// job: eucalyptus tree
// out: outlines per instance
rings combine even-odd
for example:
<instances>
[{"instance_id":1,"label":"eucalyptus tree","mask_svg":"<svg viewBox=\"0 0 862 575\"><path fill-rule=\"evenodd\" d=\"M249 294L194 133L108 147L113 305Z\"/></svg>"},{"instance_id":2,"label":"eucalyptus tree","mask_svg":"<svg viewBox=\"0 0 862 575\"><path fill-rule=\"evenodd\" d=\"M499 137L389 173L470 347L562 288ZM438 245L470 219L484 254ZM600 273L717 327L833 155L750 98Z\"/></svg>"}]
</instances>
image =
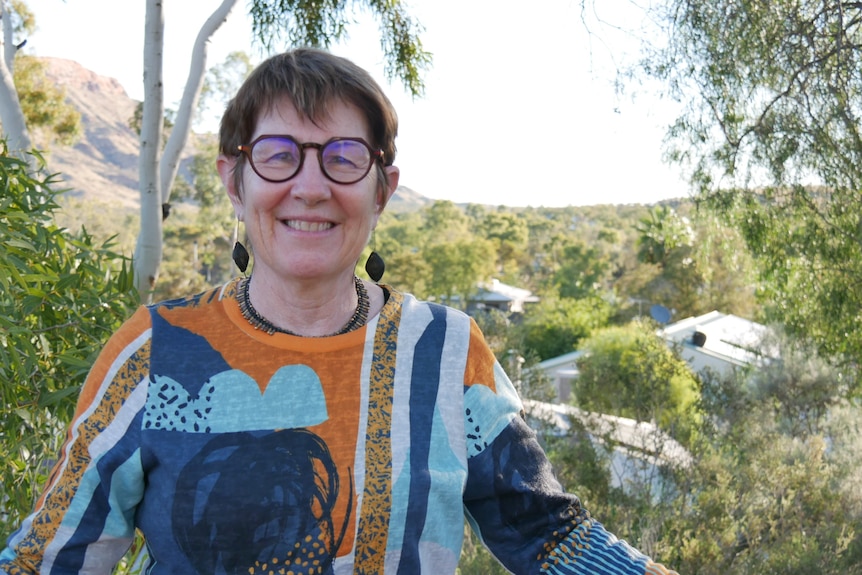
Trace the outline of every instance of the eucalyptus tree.
<instances>
[{"instance_id":1,"label":"eucalyptus tree","mask_svg":"<svg viewBox=\"0 0 862 575\"><path fill-rule=\"evenodd\" d=\"M8 148L18 153L31 150L31 140L22 108L18 92L15 87L13 74L15 57L22 43L15 41L15 34L23 29L32 28L32 16L22 3L15 3L4 0L0 5L0 24L2 24L2 57L0 57L0 116Z\"/></svg>"},{"instance_id":2,"label":"eucalyptus tree","mask_svg":"<svg viewBox=\"0 0 862 575\"><path fill-rule=\"evenodd\" d=\"M738 229L760 268L761 298L770 304L771 317L784 323L791 332L814 339L822 352L858 359L862 350L862 143L862 4L831 0L803 0L766 3L755 0L667 0L650 8L650 19L662 28L650 37L660 42L646 45L641 68L683 105L678 118L669 129L668 158L688 165L702 205L721 213Z\"/></svg>"},{"instance_id":3,"label":"eucalyptus tree","mask_svg":"<svg viewBox=\"0 0 862 575\"><path fill-rule=\"evenodd\" d=\"M0 22L2 53L0 60L0 115L6 147L18 157L25 157L33 145L32 130L41 130L45 136L43 144L55 138L62 144L70 144L80 131L80 113L65 101L65 93L61 87L49 81L46 76L44 62L20 52L27 41L27 35L35 29L35 19L23 0L0 1ZM34 167L39 164L34 157L30 160Z\"/></svg>"}]
</instances>

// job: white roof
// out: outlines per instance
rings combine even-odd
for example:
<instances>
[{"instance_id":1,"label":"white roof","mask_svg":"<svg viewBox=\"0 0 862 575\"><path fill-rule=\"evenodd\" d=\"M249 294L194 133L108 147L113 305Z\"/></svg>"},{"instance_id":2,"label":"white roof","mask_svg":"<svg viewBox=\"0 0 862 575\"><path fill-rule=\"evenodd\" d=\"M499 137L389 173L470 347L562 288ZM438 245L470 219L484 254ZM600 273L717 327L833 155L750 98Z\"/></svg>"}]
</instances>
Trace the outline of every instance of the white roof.
<instances>
[{"instance_id":1,"label":"white roof","mask_svg":"<svg viewBox=\"0 0 862 575\"><path fill-rule=\"evenodd\" d=\"M678 442L653 423L636 421L632 419L610 415L587 412L567 404L555 404L523 399L524 407L530 415L549 422L562 432L567 433L571 427L571 419L577 419L596 440L603 441L606 437L630 453L658 464L665 464L687 467L691 464L692 458L689 452Z\"/></svg>"},{"instance_id":2,"label":"white roof","mask_svg":"<svg viewBox=\"0 0 862 575\"><path fill-rule=\"evenodd\" d=\"M724 314L717 311L713 311L703 315L687 318L663 328L659 332L666 340L697 348L702 352L738 365L748 365L758 363L765 357L772 357L774 353L763 349L762 341L768 330L767 326L730 314ZM702 334L703 345L696 345L693 341L696 332Z\"/></svg>"},{"instance_id":3,"label":"white roof","mask_svg":"<svg viewBox=\"0 0 862 575\"><path fill-rule=\"evenodd\" d=\"M537 297L533 295L531 291L505 284L496 279L492 279L491 284L486 284L480 287L478 294L471 299L480 299L484 301L524 301L533 302L538 301Z\"/></svg>"},{"instance_id":4,"label":"white roof","mask_svg":"<svg viewBox=\"0 0 862 575\"><path fill-rule=\"evenodd\" d=\"M542 370L547 370L571 364L574 365L579 357L586 353L582 350L578 350L548 359L538 363L535 367Z\"/></svg>"}]
</instances>

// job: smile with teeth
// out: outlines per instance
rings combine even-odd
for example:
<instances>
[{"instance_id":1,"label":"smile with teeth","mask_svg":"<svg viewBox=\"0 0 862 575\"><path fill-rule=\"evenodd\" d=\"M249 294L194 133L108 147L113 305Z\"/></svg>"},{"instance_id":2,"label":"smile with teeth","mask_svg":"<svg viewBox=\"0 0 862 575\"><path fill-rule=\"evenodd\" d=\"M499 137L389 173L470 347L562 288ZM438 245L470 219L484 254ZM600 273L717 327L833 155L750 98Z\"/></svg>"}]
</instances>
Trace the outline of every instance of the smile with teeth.
<instances>
[{"instance_id":1,"label":"smile with teeth","mask_svg":"<svg viewBox=\"0 0 862 575\"><path fill-rule=\"evenodd\" d=\"M316 232L325 231L333 227L334 224L330 222L314 222L298 220L285 220L285 223L289 228L305 232Z\"/></svg>"}]
</instances>

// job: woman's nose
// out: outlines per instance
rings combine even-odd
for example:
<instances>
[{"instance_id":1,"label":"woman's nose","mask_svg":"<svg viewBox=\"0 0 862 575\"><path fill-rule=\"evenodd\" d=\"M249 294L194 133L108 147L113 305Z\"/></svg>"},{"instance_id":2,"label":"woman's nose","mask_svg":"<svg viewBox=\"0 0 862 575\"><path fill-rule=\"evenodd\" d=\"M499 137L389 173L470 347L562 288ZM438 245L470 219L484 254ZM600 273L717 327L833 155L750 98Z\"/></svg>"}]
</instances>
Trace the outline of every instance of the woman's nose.
<instances>
[{"instance_id":1,"label":"woman's nose","mask_svg":"<svg viewBox=\"0 0 862 575\"><path fill-rule=\"evenodd\" d=\"M320 163L319 154L314 150L306 148L304 151L306 155L301 168L294 178L290 179L293 184L291 194L299 199L302 199L307 205L312 205L325 200L331 196L330 182L324 174Z\"/></svg>"}]
</instances>

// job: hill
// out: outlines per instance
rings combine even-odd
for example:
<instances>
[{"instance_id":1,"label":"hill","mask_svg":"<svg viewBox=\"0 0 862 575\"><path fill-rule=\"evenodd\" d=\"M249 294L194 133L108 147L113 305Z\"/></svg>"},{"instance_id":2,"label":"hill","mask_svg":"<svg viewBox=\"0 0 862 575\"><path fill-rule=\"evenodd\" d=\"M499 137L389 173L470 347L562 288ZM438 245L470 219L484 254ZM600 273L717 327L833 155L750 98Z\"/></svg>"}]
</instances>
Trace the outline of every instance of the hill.
<instances>
[{"instance_id":1,"label":"hill","mask_svg":"<svg viewBox=\"0 0 862 575\"><path fill-rule=\"evenodd\" d=\"M129 123L138 102L129 97L117 80L99 75L70 60L57 58L44 58L49 79L65 89L67 101L81 112L82 132L80 139L72 146L52 145L47 156L49 172L61 174L61 181L57 187L76 197L111 204L135 213L139 205L138 178L138 157L139 147L137 134L130 128ZM434 201L409 188L399 187L388 208L393 211L412 211Z\"/></svg>"}]
</instances>

